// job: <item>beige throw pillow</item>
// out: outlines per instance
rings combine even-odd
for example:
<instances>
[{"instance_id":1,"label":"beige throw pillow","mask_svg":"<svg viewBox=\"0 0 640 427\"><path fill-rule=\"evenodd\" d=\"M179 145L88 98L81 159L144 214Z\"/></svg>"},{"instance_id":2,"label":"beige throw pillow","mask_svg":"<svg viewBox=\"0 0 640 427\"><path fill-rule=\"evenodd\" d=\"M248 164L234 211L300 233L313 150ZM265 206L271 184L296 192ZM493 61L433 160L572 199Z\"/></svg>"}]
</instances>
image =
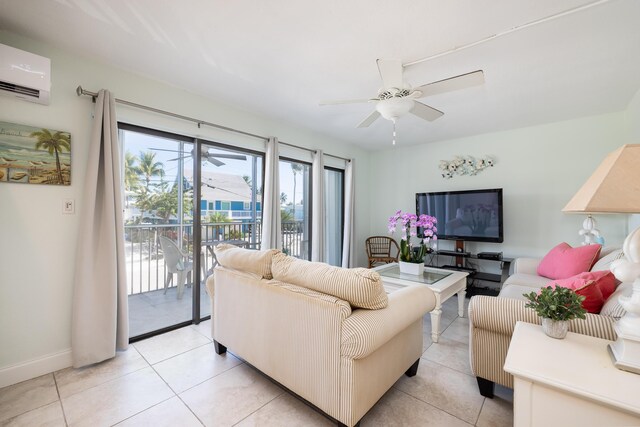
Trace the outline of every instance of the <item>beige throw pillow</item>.
<instances>
[{"instance_id":1,"label":"beige throw pillow","mask_svg":"<svg viewBox=\"0 0 640 427\"><path fill-rule=\"evenodd\" d=\"M249 272L266 279L272 279L271 265L273 255L279 253L277 249L263 250L259 251L241 248L228 244L220 244L214 247L214 251L217 261L224 267L236 270Z\"/></svg>"},{"instance_id":2,"label":"beige throw pillow","mask_svg":"<svg viewBox=\"0 0 640 427\"><path fill-rule=\"evenodd\" d=\"M388 299L378 273L368 269L362 268L347 269L333 266L323 263L311 262L290 257L282 253L273 255L272 270L274 279L310 289L339 298L348 302L355 307L370 309L378 309L385 308L388 304Z\"/></svg>"}]
</instances>

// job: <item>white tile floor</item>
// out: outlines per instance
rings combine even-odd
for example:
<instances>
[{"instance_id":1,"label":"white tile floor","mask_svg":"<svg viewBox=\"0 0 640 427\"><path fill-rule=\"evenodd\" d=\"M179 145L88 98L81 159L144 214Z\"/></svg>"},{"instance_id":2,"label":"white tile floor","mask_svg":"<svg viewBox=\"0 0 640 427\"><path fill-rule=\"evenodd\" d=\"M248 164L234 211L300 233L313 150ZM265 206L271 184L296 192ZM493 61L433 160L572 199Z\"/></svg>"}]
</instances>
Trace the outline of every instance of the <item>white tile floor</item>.
<instances>
[{"instance_id":1,"label":"white tile floor","mask_svg":"<svg viewBox=\"0 0 640 427\"><path fill-rule=\"evenodd\" d=\"M333 426L333 422L230 353L222 356L215 354L209 334L209 321L136 343L112 360L84 369L66 369L5 388L0 390L0 426L113 426ZM512 391L497 386L495 399L485 399L478 393L475 378L470 375L468 356L468 319L457 317L457 301L453 298L444 304L441 328L443 332L439 343L431 344L429 315L425 316L425 349L417 375L412 378L402 377L363 418L361 426L512 426Z\"/></svg>"}]
</instances>

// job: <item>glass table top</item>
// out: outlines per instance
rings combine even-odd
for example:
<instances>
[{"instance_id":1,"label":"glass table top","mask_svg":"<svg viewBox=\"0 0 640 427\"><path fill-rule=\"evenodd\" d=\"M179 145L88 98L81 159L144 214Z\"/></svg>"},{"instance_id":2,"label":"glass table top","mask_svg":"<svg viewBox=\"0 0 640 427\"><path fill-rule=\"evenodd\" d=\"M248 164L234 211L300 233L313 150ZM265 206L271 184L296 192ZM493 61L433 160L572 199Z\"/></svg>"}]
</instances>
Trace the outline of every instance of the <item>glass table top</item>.
<instances>
[{"instance_id":1,"label":"glass table top","mask_svg":"<svg viewBox=\"0 0 640 427\"><path fill-rule=\"evenodd\" d=\"M378 270L378 272L381 276L406 280L429 285L433 284L446 277L452 274L451 272L438 272L430 270L425 270L422 276L423 277L411 274L401 273L398 266L394 265L389 267Z\"/></svg>"}]
</instances>

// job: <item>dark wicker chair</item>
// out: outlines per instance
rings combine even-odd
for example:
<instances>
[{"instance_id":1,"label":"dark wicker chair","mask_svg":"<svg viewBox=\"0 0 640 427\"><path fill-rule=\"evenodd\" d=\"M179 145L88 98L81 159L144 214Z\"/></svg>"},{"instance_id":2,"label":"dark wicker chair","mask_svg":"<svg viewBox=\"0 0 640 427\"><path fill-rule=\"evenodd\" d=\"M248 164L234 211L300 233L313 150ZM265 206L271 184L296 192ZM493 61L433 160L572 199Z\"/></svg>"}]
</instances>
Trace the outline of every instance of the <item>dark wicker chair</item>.
<instances>
[{"instance_id":1,"label":"dark wicker chair","mask_svg":"<svg viewBox=\"0 0 640 427\"><path fill-rule=\"evenodd\" d=\"M366 239L365 245L368 258L369 268L371 268L377 263L385 264L390 263L397 262L399 254L399 246L395 240L387 236L373 236Z\"/></svg>"}]
</instances>

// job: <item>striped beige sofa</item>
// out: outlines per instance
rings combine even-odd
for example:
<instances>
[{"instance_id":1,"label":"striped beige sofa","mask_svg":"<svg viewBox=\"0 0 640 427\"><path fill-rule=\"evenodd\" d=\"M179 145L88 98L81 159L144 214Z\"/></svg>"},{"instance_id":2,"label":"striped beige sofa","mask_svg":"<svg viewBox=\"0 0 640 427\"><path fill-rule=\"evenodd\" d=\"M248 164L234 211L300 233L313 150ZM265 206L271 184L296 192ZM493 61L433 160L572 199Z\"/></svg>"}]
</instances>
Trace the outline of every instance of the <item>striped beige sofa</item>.
<instances>
[{"instance_id":1,"label":"striped beige sofa","mask_svg":"<svg viewBox=\"0 0 640 427\"><path fill-rule=\"evenodd\" d=\"M255 251L220 245L214 249L219 264L207 281L207 287L212 303L212 334L217 354L223 354L227 348L276 381L338 421L340 425L354 426L402 375L415 376L422 351L422 317L436 306L433 293L423 286L409 287L386 295L378 273L364 268L346 269L296 259L275 251Z\"/></svg>"},{"instance_id":2,"label":"striped beige sofa","mask_svg":"<svg viewBox=\"0 0 640 427\"><path fill-rule=\"evenodd\" d=\"M514 264L514 272L505 282L498 297L476 296L471 298L469 305L470 341L469 346L471 369L477 379L480 392L483 396L492 397L495 383L508 387L513 389L513 376L504 371L503 368L511 338L517 321L539 324L542 322L533 309L525 308L526 301L522 294L537 290L549 283L550 279L538 276L536 272L540 260L531 258L517 258ZM615 341L616 335L613 326L615 321L624 315L624 311L618 302L618 296L631 294L633 283L621 283L615 293L608 298L600 314L587 314L585 319L575 319L570 322L569 331ZM623 256L620 249L603 250L600 258L590 271L608 270L612 261Z\"/></svg>"}]
</instances>

